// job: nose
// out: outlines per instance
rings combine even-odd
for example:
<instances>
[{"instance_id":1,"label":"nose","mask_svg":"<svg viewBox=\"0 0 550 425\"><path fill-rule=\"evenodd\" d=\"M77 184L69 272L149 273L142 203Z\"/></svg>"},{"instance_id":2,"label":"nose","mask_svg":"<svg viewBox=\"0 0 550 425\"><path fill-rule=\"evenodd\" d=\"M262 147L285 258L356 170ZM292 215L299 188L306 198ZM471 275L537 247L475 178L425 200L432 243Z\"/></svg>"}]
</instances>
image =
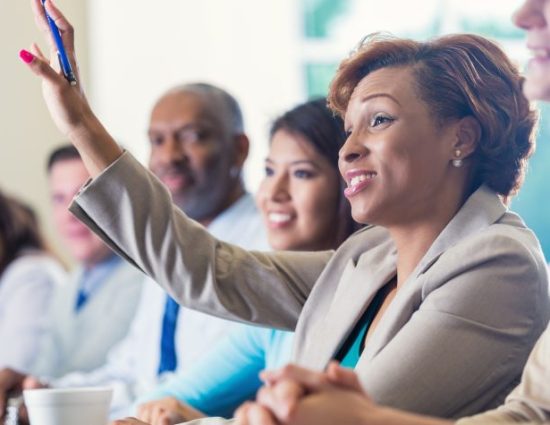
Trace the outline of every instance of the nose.
<instances>
[{"instance_id":1,"label":"nose","mask_svg":"<svg viewBox=\"0 0 550 425\"><path fill-rule=\"evenodd\" d=\"M163 163L172 163L179 162L185 159L186 155L185 150L182 144L174 137L167 137L161 145L156 149L158 157Z\"/></svg>"},{"instance_id":2,"label":"nose","mask_svg":"<svg viewBox=\"0 0 550 425\"><path fill-rule=\"evenodd\" d=\"M542 8L545 0L524 0L522 5L513 15L512 19L515 25L525 30L528 30L534 28L542 28L547 25Z\"/></svg>"},{"instance_id":3,"label":"nose","mask_svg":"<svg viewBox=\"0 0 550 425\"><path fill-rule=\"evenodd\" d=\"M362 144L358 142L356 135L355 137L352 132L348 137L346 141L339 151L339 163L342 164L346 163L350 164L362 158L368 154L368 149Z\"/></svg>"},{"instance_id":4,"label":"nose","mask_svg":"<svg viewBox=\"0 0 550 425\"><path fill-rule=\"evenodd\" d=\"M273 202L281 203L289 201L292 198L290 192L290 181L288 173L284 172L273 175L268 179L268 183L265 188L266 193L265 194L267 199Z\"/></svg>"}]
</instances>

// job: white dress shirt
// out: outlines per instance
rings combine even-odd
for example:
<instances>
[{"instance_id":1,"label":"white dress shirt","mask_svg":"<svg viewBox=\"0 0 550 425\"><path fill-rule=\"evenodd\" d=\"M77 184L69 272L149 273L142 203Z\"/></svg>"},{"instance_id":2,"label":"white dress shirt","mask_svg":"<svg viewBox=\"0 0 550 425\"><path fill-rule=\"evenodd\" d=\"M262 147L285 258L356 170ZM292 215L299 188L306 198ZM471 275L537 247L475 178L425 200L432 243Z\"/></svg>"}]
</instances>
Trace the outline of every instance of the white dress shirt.
<instances>
[{"instance_id":1,"label":"white dress shirt","mask_svg":"<svg viewBox=\"0 0 550 425\"><path fill-rule=\"evenodd\" d=\"M45 254L35 251L30 251L12 261L0 276L0 369L8 367L23 373L31 373L39 351L38 347L41 339L48 328L47 323L52 296L56 287L61 286L66 278L66 274L57 261Z\"/></svg>"},{"instance_id":2,"label":"white dress shirt","mask_svg":"<svg viewBox=\"0 0 550 425\"><path fill-rule=\"evenodd\" d=\"M114 389L111 418L117 418L131 414L131 405L134 399L144 393L152 390L160 381L157 372L160 359L160 347L162 323L166 297L166 292L151 280L144 285L140 303L128 336L111 350L105 365L87 374L73 373L55 381L53 385L57 387L93 385L111 385ZM245 326L181 307L179 311L175 339L177 355L177 373L190 367L223 336L236 327ZM219 239L236 244L248 249L267 250L268 245L264 227L251 195L247 194L221 214L208 226L208 230ZM161 376L163 380L172 373Z\"/></svg>"},{"instance_id":3,"label":"white dress shirt","mask_svg":"<svg viewBox=\"0 0 550 425\"><path fill-rule=\"evenodd\" d=\"M140 271L123 261L119 261L102 278L102 282L96 280L94 289L88 287L89 295L88 299L81 309L77 311L75 305L83 271L81 266L72 273L68 283L58 290L52 302L51 329L43 338L38 361L35 369L37 374L43 379L57 378L74 371L90 371L104 364L109 350L126 336L137 309L143 283L146 278Z\"/></svg>"}]
</instances>

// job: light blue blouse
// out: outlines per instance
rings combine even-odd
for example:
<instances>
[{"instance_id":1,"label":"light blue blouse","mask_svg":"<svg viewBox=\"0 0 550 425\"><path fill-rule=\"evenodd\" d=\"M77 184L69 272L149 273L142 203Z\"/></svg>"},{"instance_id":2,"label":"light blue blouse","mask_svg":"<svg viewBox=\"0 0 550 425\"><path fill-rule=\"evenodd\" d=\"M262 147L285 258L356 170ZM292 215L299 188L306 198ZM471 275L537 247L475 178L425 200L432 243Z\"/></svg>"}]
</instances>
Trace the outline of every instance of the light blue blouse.
<instances>
[{"instance_id":1,"label":"light blue blouse","mask_svg":"<svg viewBox=\"0 0 550 425\"><path fill-rule=\"evenodd\" d=\"M176 376L157 388L154 392L146 394L137 401L138 405L147 401L172 396L211 416L231 417L235 409L243 402L254 397L261 384L258 376L259 372L265 369L275 369L289 362L292 344L293 333L271 329L249 326L243 326L235 330L223 339L198 362L195 366Z\"/></svg>"}]
</instances>

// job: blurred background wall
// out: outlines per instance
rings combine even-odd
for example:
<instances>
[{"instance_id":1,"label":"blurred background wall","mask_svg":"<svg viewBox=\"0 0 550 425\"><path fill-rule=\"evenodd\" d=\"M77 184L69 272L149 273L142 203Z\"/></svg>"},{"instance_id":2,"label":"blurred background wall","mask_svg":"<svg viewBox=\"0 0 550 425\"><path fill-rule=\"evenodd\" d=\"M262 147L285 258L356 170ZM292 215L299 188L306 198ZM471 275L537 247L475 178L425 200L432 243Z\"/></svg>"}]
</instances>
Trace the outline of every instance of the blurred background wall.
<instances>
[{"instance_id":1,"label":"blurred background wall","mask_svg":"<svg viewBox=\"0 0 550 425\"><path fill-rule=\"evenodd\" d=\"M32 42L40 42L41 47L46 47L31 15L30 0L0 0L0 15L2 22L0 26L0 188L22 198L34 207L38 212L49 239L56 248L60 247L59 242L52 230L52 223L50 219L49 198L46 181L45 161L50 150L62 142L61 137L51 120L42 100L39 81L32 73L28 71L18 57L20 49L29 48ZM88 19L89 15L86 2L63 0L57 1L79 30L77 36L77 48L82 53L80 65L84 78L89 80L88 69ZM64 252L60 251L66 259Z\"/></svg>"},{"instance_id":2,"label":"blurred background wall","mask_svg":"<svg viewBox=\"0 0 550 425\"><path fill-rule=\"evenodd\" d=\"M204 81L219 85L231 92L241 103L252 144L251 158L245 170L248 187L255 190L263 174L263 160L267 151L267 134L271 120L288 108L312 96L325 95L337 65L364 35L377 31L388 31L397 35L420 39L451 32L472 32L488 36L498 41L520 65L528 58L521 32L513 27L509 17L522 0L397 0L381 2L370 0L158 0L152 3L141 0L57 0L58 4L73 21L77 32L77 47L89 98L99 116L118 141L144 162L148 155L146 132L149 112L156 98L169 87L185 82ZM28 0L1 0L0 16L4 17L0 40L0 116L3 135L0 156L0 186L21 195L38 209L49 227L44 165L46 153L61 140L47 116L40 94L38 81L18 62L17 51L42 38L34 28ZM536 231L548 256L550 252L550 202L544 202L545 182L550 182L550 142L541 142L531 163L525 186L512 205ZM548 111L544 110L538 140L549 139Z\"/></svg>"}]
</instances>

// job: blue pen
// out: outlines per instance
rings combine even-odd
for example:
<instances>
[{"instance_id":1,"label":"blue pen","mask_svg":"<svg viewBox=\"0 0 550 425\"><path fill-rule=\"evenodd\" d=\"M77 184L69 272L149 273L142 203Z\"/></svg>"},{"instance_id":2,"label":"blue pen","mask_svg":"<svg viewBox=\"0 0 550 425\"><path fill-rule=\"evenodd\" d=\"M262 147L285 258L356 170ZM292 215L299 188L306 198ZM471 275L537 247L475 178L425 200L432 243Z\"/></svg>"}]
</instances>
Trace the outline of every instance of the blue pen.
<instances>
[{"instance_id":1,"label":"blue pen","mask_svg":"<svg viewBox=\"0 0 550 425\"><path fill-rule=\"evenodd\" d=\"M44 8L47 20L56 45L58 50L57 52L60 66L65 77L69 82L73 86L77 84L77 81L63 44L59 30L57 26L53 20L48 14ZM44 5L45 0L42 0L42 5Z\"/></svg>"}]
</instances>

